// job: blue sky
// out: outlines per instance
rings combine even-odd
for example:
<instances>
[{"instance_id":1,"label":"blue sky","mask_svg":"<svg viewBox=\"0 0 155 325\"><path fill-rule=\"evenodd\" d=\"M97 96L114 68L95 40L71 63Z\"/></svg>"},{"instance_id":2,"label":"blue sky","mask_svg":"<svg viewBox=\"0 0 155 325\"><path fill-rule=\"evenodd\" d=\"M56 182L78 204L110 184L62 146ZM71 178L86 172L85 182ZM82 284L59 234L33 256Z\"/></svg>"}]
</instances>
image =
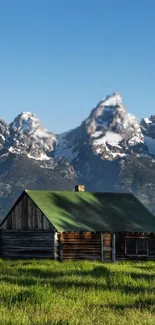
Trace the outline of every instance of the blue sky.
<instances>
[{"instance_id":1,"label":"blue sky","mask_svg":"<svg viewBox=\"0 0 155 325\"><path fill-rule=\"evenodd\" d=\"M155 113L155 0L149 0L74 0L6 0L0 2L0 117L10 123L17 114L23 111L30 111L36 114L41 120L44 127L56 133L62 132L79 125L83 119L87 117L93 107L97 104L99 100L116 91L120 93L129 112L135 114L139 119L143 116L148 116Z\"/></svg>"}]
</instances>

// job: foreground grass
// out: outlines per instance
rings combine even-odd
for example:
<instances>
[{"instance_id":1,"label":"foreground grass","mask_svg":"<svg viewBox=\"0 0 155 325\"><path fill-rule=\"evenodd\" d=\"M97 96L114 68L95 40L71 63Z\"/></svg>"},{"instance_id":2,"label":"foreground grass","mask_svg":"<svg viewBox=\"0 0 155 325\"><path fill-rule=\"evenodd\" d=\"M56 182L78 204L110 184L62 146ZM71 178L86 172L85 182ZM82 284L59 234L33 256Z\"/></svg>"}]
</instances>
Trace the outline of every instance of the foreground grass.
<instances>
[{"instance_id":1,"label":"foreground grass","mask_svg":"<svg viewBox=\"0 0 155 325\"><path fill-rule=\"evenodd\" d=\"M140 325L144 324L155 325L155 262L135 263L113 263L102 264L98 262L66 262L60 263L52 261L31 261L4 261L0 260L0 325L42 325L46 324L51 325L93 324L120 325L133 324Z\"/></svg>"}]
</instances>

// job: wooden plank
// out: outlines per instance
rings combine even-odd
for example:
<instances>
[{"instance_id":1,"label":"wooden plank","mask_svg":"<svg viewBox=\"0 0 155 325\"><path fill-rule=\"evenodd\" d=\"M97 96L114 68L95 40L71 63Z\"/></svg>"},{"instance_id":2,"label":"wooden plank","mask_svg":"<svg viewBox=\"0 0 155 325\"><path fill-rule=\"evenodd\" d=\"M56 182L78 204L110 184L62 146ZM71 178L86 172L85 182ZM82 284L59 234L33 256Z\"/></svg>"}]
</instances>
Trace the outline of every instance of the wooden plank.
<instances>
[{"instance_id":1,"label":"wooden plank","mask_svg":"<svg viewBox=\"0 0 155 325\"><path fill-rule=\"evenodd\" d=\"M101 251L101 247L95 247L93 246L91 247L87 246L89 247L84 246L80 246L76 247L72 248L74 247L66 247L65 249L63 245L63 252L66 252L71 250L74 251L80 251L84 250L89 251L97 251L97 249L100 253Z\"/></svg>"},{"instance_id":2,"label":"wooden plank","mask_svg":"<svg viewBox=\"0 0 155 325\"><path fill-rule=\"evenodd\" d=\"M12 229L12 214L11 212L8 216L7 221L7 229Z\"/></svg>"},{"instance_id":3,"label":"wooden plank","mask_svg":"<svg viewBox=\"0 0 155 325\"><path fill-rule=\"evenodd\" d=\"M64 233L62 234L63 246L63 260L67 260L70 259L74 260L85 259L101 260L101 237L100 233L82 232L78 232L72 233L74 232L70 233Z\"/></svg>"},{"instance_id":4,"label":"wooden plank","mask_svg":"<svg viewBox=\"0 0 155 325\"><path fill-rule=\"evenodd\" d=\"M37 211L37 207L34 203L33 209L34 213L33 211L34 215L34 229L37 230L38 230L38 224Z\"/></svg>"},{"instance_id":5,"label":"wooden plank","mask_svg":"<svg viewBox=\"0 0 155 325\"><path fill-rule=\"evenodd\" d=\"M23 258L26 254L30 254L30 253L36 257L38 253L38 257L43 254L51 256L55 257L54 256L54 232L52 231L42 231L38 232L30 231L9 231L5 232L4 229L1 234L2 235L3 243L3 257L7 256L8 257L15 256Z\"/></svg>"},{"instance_id":6,"label":"wooden plank","mask_svg":"<svg viewBox=\"0 0 155 325\"><path fill-rule=\"evenodd\" d=\"M28 199L27 195L25 195L22 200L22 229L27 230L28 228ZM19 204L17 204L16 208L18 209ZM19 217L19 215L18 213L16 217Z\"/></svg>"},{"instance_id":7,"label":"wooden plank","mask_svg":"<svg viewBox=\"0 0 155 325\"><path fill-rule=\"evenodd\" d=\"M31 229L32 231L33 227L33 204L32 200L28 197L28 229Z\"/></svg>"}]
</instances>

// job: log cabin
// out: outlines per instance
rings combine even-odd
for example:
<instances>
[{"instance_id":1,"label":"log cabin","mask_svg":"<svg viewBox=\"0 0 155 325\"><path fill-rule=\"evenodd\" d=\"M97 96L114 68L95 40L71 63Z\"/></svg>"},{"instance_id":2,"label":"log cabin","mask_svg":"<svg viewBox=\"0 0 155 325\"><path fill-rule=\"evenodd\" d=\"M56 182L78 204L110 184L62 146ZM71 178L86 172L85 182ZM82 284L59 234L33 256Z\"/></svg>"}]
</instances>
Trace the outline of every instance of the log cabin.
<instances>
[{"instance_id":1,"label":"log cabin","mask_svg":"<svg viewBox=\"0 0 155 325\"><path fill-rule=\"evenodd\" d=\"M46 258L55 259L60 261L71 260L98 260L104 262L108 261L131 260L155 260L155 216L131 193L94 193L86 192L83 185L77 185L74 191L70 192L60 191L24 190L4 219L0 227L0 256L3 258Z\"/></svg>"}]
</instances>

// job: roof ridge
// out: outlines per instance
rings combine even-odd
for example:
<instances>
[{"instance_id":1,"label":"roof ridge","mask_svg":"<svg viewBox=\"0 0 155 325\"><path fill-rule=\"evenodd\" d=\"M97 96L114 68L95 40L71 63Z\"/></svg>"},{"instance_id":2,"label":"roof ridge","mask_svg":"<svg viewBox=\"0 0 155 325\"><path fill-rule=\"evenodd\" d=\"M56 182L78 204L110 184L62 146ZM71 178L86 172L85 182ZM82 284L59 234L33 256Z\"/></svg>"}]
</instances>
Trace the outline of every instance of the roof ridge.
<instances>
[{"instance_id":1,"label":"roof ridge","mask_svg":"<svg viewBox=\"0 0 155 325\"><path fill-rule=\"evenodd\" d=\"M120 192L104 191L92 191L94 192L86 191L76 191L72 190L74 191L70 190L71 191L65 190L52 190L52 189L50 190L46 189L42 190L41 188L41 190L39 189L33 190L35 189L24 189L25 192L33 191L34 192L57 192L70 193L68 192L75 193L81 193L79 194L83 193L98 194L104 194L119 195L131 195L135 196L134 193L130 192Z\"/></svg>"}]
</instances>

